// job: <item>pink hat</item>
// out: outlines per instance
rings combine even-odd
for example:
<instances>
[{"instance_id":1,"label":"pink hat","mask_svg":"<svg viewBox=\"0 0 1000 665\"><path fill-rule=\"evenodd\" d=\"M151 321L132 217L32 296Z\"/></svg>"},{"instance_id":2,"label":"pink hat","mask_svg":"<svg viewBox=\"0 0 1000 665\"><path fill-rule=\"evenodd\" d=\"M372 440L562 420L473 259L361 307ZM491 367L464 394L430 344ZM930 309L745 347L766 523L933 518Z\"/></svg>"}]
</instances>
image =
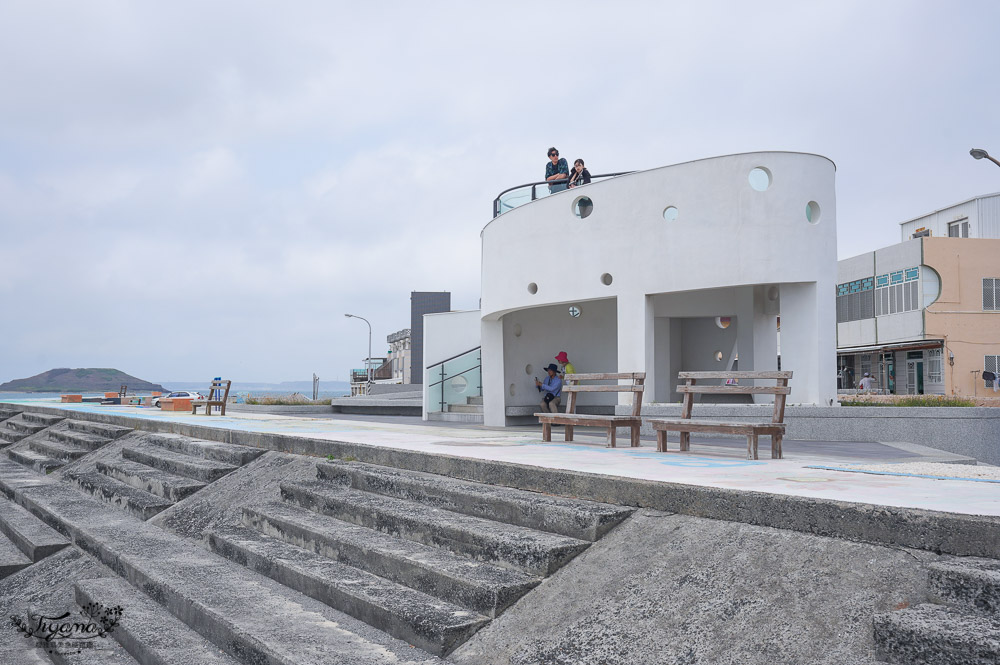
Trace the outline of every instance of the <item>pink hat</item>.
<instances>
[{"instance_id":1,"label":"pink hat","mask_svg":"<svg viewBox=\"0 0 1000 665\"><path fill-rule=\"evenodd\" d=\"M560 351L558 355L554 356L556 357L554 358L560 362L564 363L568 362L568 357L566 352L564 351Z\"/></svg>"}]
</instances>

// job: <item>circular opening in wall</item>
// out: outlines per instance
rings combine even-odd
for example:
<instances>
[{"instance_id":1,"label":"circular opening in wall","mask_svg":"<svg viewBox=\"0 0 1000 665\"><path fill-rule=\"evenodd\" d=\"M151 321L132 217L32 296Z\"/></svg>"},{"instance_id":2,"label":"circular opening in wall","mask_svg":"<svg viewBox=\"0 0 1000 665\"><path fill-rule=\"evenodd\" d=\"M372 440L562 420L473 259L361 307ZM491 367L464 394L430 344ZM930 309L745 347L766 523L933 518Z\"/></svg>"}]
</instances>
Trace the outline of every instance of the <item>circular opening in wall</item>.
<instances>
[{"instance_id":1,"label":"circular opening in wall","mask_svg":"<svg viewBox=\"0 0 1000 665\"><path fill-rule=\"evenodd\" d=\"M513 335L516 337L520 337L522 333L522 328L520 324L514 324L513 327Z\"/></svg>"},{"instance_id":2,"label":"circular opening in wall","mask_svg":"<svg viewBox=\"0 0 1000 665\"><path fill-rule=\"evenodd\" d=\"M674 221L679 217L679 212L677 208L673 206L669 206L664 209L663 214L663 218L668 221Z\"/></svg>"},{"instance_id":3,"label":"circular opening in wall","mask_svg":"<svg viewBox=\"0 0 1000 665\"><path fill-rule=\"evenodd\" d=\"M450 386L452 390L459 394L464 393L468 386L468 382L464 376L458 376L451 379Z\"/></svg>"},{"instance_id":4,"label":"circular opening in wall","mask_svg":"<svg viewBox=\"0 0 1000 665\"><path fill-rule=\"evenodd\" d=\"M771 172L767 169L763 167L756 167L749 172L748 178L751 188L757 191L762 192L767 190L771 184L772 180Z\"/></svg>"},{"instance_id":5,"label":"circular opening in wall","mask_svg":"<svg viewBox=\"0 0 1000 665\"><path fill-rule=\"evenodd\" d=\"M568 307L568 314L573 318L578 318L582 315L582 311L580 307L576 305Z\"/></svg>"},{"instance_id":6,"label":"circular opening in wall","mask_svg":"<svg viewBox=\"0 0 1000 665\"><path fill-rule=\"evenodd\" d=\"M573 213L580 218L585 218L589 216L593 210L593 201L588 197L582 196L575 199L572 205Z\"/></svg>"},{"instance_id":7,"label":"circular opening in wall","mask_svg":"<svg viewBox=\"0 0 1000 665\"><path fill-rule=\"evenodd\" d=\"M731 323L731 317L725 316L723 317L716 317L715 322L717 326L721 329L726 329L730 327Z\"/></svg>"},{"instance_id":8,"label":"circular opening in wall","mask_svg":"<svg viewBox=\"0 0 1000 665\"><path fill-rule=\"evenodd\" d=\"M775 286L770 286L767 292L767 299L772 302L777 300L779 295L779 289Z\"/></svg>"},{"instance_id":9,"label":"circular opening in wall","mask_svg":"<svg viewBox=\"0 0 1000 665\"><path fill-rule=\"evenodd\" d=\"M530 363L525 366L525 373L530 376L533 372L533 367Z\"/></svg>"},{"instance_id":10,"label":"circular opening in wall","mask_svg":"<svg viewBox=\"0 0 1000 665\"><path fill-rule=\"evenodd\" d=\"M538 287L536 283L533 282L528 284L527 289L529 293L533 295L537 293L538 289Z\"/></svg>"},{"instance_id":11,"label":"circular opening in wall","mask_svg":"<svg viewBox=\"0 0 1000 665\"><path fill-rule=\"evenodd\" d=\"M602 284L607 286L611 285L613 281L613 276L609 273L602 274L600 279Z\"/></svg>"},{"instance_id":12,"label":"circular opening in wall","mask_svg":"<svg viewBox=\"0 0 1000 665\"><path fill-rule=\"evenodd\" d=\"M818 223L820 220L821 213L819 205L814 201L810 201L806 206L806 219L809 223L814 224Z\"/></svg>"},{"instance_id":13,"label":"circular opening in wall","mask_svg":"<svg viewBox=\"0 0 1000 665\"><path fill-rule=\"evenodd\" d=\"M721 362L723 359L723 353L719 350L718 350L714 352L714 357L717 362Z\"/></svg>"},{"instance_id":14,"label":"circular opening in wall","mask_svg":"<svg viewBox=\"0 0 1000 665\"><path fill-rule=\"evenodd\" d=\"M515 384L511 383L508 390L509 394L512 398L515 394Z\"/></svg>"}]
</instances>

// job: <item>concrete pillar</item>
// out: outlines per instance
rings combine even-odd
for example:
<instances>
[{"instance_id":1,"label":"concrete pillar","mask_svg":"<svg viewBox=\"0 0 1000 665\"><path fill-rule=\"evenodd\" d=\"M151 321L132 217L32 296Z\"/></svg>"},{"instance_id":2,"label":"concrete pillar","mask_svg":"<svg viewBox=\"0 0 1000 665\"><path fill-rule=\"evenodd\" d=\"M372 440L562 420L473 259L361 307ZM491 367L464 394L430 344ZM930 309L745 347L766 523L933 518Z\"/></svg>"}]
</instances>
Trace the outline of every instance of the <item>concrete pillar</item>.
<instances>
[{"instance_id":1,"label":"concrete pillar","mask_svg":"<svg viewBox=\"0 0 1000 665\"><path fill-rule=\"evenodd\" d=\"M506 407L507 393L504 358L505 356L502 319L492 320L483 319L481 323L481 363L484 409L484 425L494 427L506 427Z\"/></svg>"},{"instance_id":2,"label":"concrete pillar","mask_svg":"<svg viewBox=\"0 0 1000 665\"><path fill-rule=\"evenodd\" d=\"M651 401L653 391L656 385L655 358L655 326L654 309L648 297L643 294L635 294L627 296L618 296L617 304L618 372L646 372L644 401ZM619 393L618 404L631 404L632 393Z\"/></svg>"},{"instance_id":3,"label":"concrete pillar","mask_svg":"<svg viewBox=\"0 0 1000 665\"><path fill-rule=\"evenodd\" d=\"M782 370L794 371L794 375L790 382L791 392L788 399L789 403L827 405L836 404L836 335L835 308L833 304L833 285L821 285L811 282L780 285L781 341ZM822 305L819 297L821 287L829 292Z\"/></svg>"},{"instance_id":4,"label":"concrete pillar","mask_svg":"<svg viewBox=\"0 0 1000 665\"><path fill-rule=\"evenodd\" d=\"M779 292L777 287L760 286L754 288L753 302L753 325L754 371L777 370L777 319L779 311ZM773 403L773 395L753 395L755 403Z\"/></svg>"}]
</instances>

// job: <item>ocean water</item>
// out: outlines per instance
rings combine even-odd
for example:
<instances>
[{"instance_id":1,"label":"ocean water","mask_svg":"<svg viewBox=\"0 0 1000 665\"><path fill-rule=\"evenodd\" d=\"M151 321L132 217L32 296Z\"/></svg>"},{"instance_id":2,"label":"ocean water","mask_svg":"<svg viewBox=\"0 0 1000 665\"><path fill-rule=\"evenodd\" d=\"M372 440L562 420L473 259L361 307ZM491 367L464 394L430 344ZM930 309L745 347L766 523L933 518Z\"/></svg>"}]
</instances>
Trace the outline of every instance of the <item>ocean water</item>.
<instances>
[{"instance_id":1,"label":"ocean water","mask_svg":"<svg viewBox=\"0 0 1000 665\"><path fill-rule=\"evenodd\" d=\"M11 400L60 400L61 393L36 393L14 392L0 392L0 401ZM248 397L284 397L292 395L295 391L265 390L251 390L249 391L231 391L230 397L236 396L238 402L242 402ZM327 399L349 395L350 391L319 391L319 399ZM204 395L206 390L206 386L178 387L174 390L188 390L198 392ZM94 392L92 393L84 393L84 397L101 397L104 393ZM307 398L311 398L311 392L299 392ZM148 395L150 392L139 392L138 395Z\"/></svg>"}]
</instances>

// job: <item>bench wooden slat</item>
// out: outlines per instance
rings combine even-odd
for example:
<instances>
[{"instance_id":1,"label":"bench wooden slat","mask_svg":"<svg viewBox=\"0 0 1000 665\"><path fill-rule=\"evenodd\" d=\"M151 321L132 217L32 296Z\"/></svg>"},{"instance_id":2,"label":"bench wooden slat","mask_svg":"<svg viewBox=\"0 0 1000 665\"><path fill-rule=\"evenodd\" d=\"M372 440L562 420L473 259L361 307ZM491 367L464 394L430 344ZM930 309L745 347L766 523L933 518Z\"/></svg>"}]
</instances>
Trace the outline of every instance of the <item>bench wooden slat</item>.
<instances>
[{"instance_id":1,"label":"bench wooden slat","mask_svg":"<svg viewBox=\"0 0 1000 665\"><path fill-rule=\"evenodd\" d=\"M630 373L583 373L565 374L565 381L578 380L644 380L645 376L645 372L634 372Z\"/></svg>"},{"instance_id":2,"label":"bench wooden slat","mask_svg":"<svg viewBox=\"0 0 1000 665\"><path fill-rule=\"evenodd\" d=\"M640 393L644 392L644 386L622 385L564 385L562 390L566 392L633 392Z\"/></svg>"},{"instance_id":3,"label":"bench wooden slat","mask_svg":"<svg viewBox=\"0 0 1000 665\"><path fill-rule=\"evenodd\" d=\"M793 371L734 371L730 372L722 371L686 371L684 372L678 372L678 379L726 379L730 378L739 379L792 379Z\"/></svg>"},{"instance_id":4,"label":"bench wooden slat","mask_svg":"<svg viewBox=\"0 0 1000 665\"><path fill-rule=\"evenodd\" d=\"M767 394L786 395L790 394L790 388L786 386L779 386L773 387L761 386L717 385L678 385L676 388L678 393L707 394Z\"/></svg>"},{"instance_id":5,"label":"bench wooden slat","mask_svg":"<svg viewBox=\"0 0 1000 665\"><path fill-rule=\"evenodd\" d=\"M209 396L200 400L192 400L192 414L197 414L197 407L204 407L205 411L205 415L211 415L213 407L218 406L221 412L220 415L225 416L226 406L231 386L231 380L212 380L208 391ZM212 398L213 393L224 393L220 398Z\"/></svg>"}]
</instances>

